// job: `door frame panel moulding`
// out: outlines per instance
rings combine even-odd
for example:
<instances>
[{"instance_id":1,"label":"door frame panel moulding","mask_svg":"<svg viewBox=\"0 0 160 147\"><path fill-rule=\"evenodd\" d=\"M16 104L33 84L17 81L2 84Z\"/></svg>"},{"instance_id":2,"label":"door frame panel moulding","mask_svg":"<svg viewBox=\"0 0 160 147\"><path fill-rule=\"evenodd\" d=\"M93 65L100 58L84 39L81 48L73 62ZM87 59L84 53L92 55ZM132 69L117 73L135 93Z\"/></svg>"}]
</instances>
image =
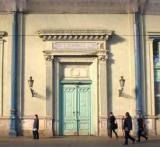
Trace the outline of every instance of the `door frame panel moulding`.
<instances>
[{"instance_id":1,"label":"door frame panel moulding","mask_svg":"<svg viewBox=\"0 0 160 147\"><path fill-rule=\"evenodd\" d=\"M148 104L147 108L148 106L148 115L155 116L155 101L154 86L154 70L153 55L153 41L156 39L160 39L160 32L148 32L147 36L148 35L147 45L148 43L148 49L146 50L147 60L146 58L147 64L146 64L147 66L146 67L148 75L147 73L147 90Z\"/></svg>"},{"instance_id":2,"label":"door frame panel moulding","mask_svg":"<svg viewBox=\"0 0 160 147\"><path fill-rule=\"evenodd\" d=\"M54 108L47 114L55 119L54 125L55 129L54 130L56 135L59 135L59 122L58 124L59 118L57 117L55 118L55 115L59 116L58 112L59 108L59 100L58 102L60 82L63 79L60 79L60 69L62 64L71 63L75 63L75 58L77 63L85 63L90 64L90 68L95 69L96 73L97 84L94 80L95 77L91 79L96 86L97 94L97 105L96 124L94 121L94 125L97 124L97 128L93 131L93 135L107 135L107 123L106 119L108 114L107 91L108 91L107 84L107 62L109 50L107 44L108 39L112 36L113 31L103 30L49 30L44 31L39 31L38 34L41 39L46 42L46 48L43 52L46 60L46 79L48 79L46 84L47 85L46 94L47 100L48 102L46 108L50 107ZM55 83L51 82L51 80L51 79L56 81ZM50 95L47 94L47 91L50 91ZM49 80L48 77L52 77ZM92 88L96 88L93 85ZM55 90L53 93L53 88Z\"/></svg>"},{"instance_id":3,"label":"door frame panel moulding","mask_svg":"<svg viewBox=\"0 0 160 147\"><path fill-rule=\"evenodd\" d=\"M92 71L96 68L97 68L97 59L94 57L87 57L82 58L78 56L76 56L76 62L81 65L86 64L87 64L90 69L91 73L91 79L86 80L88 79L81 80L83 79L74 80L74 82L73 82L73 78L72 80L68 80L68 79L63 80L61 76L61 69L62 69L64 64L69 64L67 63L74 65L75 63L75 61L71 59L66 59L66 57L56 57L55 60L56 60L54 64L55 64L55 78L56 84L55 89L56 106L55 110L57 115L56 118L56 120L59 120L59 109L60 103L59 99L60 94L59 92L60 84L63 83L67 83L69 82L76 83L79 81L83 83L91 84L91 89L95 89L96 92L97 90L97 88L95 82L90 83L95 79L97 79L97 71L95 72ZM97 103L97 92L94 93L96 93L95 96L92 92L91 97L95 100L93 100L91 105L95 106ZM97 110L96 108L96 112L92 110L94 110L92 107L91 110L95 115L92 114L91 120L97 121ZM96 128L92 125L91 126L91 135L95 135L94 132L97 132ZM56 134L59 134L59 121L56 121L55 126L56 124Z\"/></svg>"}]
</instances>

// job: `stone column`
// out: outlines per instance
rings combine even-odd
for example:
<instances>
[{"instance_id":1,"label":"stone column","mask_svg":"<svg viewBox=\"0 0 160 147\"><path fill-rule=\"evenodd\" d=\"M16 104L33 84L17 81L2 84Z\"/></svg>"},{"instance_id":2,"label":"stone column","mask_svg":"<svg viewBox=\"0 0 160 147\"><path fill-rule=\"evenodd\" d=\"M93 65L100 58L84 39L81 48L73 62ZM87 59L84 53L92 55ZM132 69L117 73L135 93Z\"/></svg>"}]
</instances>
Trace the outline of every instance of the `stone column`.
<instances>
[{"instance_id":1,"label":"stone column","mask_svg":"<svg viewBox=\"0 0 160 147\"><path fill-rule=\"evenodd\" d=\"M13 15L12 30L12 47L11 64L11 102L10 119L10 126L9 135L12 136L17 136L17 127L18 129L17 122L17 68L18 60L17 62L18 58L18 13L16 10L14 13L13 11Z\"/></svg>"},{"instance_id":2,"label":"stone column","mask_svg":"<svg viewBox=\"0 0 160 147\"><path fill-rule=\"evenodd\" d=\"M53 83L54 79L53 75L54 71L53 67L54 56L50 55L46 55L48 56L45 56L46 62L46 126L45 135L48 136L53 136L54 132L53 133L54 129L54 107L53 100L54 102L53 97Z\"/></svg>"},{"instance_id":3,"label":"stone column","mask_svg":"<svg viewBox=\"0 0 160 147\"><path fill-rule=\"evenodd\" d=\"M135 91L136 97L136 114L143 113L142 110L142 81L141 83L142 79L142 77L141 73L142 75L141 69L142 71L141 67L142 68L141 66L142 62L141 58L142 54L141 47L142 49L141 40L141 16L139 12L137 12L135 13L134 22L134 33L135 39L134 37L135 45L135 73L136 87Z\"/></svg>"},{"instance_id":4,"label":"stone column","mask_svg":"<svg viewBox=\"0 0 160 147\"><path fill-rule=\"evenodd\" d=\"M107 133L107 121L108 109L107 104L108 106L107 97L107 61L106 63L107 57L107 52L104 46L105 46L105 43L102 44L103 47L98 50L98 55L97 53L98 57L98 85L99 91L98 89L99 93L98 95L99 99L99 135L105 135L106 137Z\"/></svg>"}]
</instances>

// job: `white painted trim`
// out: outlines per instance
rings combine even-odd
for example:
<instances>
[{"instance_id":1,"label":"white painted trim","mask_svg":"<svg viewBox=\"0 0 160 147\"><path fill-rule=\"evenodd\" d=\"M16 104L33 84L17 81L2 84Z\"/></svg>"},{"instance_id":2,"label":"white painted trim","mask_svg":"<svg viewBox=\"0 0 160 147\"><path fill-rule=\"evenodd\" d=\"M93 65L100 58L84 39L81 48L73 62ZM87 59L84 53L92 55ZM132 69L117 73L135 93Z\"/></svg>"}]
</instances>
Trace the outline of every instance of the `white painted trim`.
<instances>
[{"instance_id":1,"label":"white painted trim","mask_svg":"<svg viewBox=\"0 0 160 147\"><path fill-rule=\"evenodd\" d=\"M3 67L4 53L4 40L0 40L0 117L4 116L3 115Z\"/></svg>"},{"instance_id":2,"label":"white painted trim","mask_svg":"<svg viewBox=\"0 0 160 147\"><path fill-rule=\"evenodd\" d=\"M150 107L150 111L149 112L148 110L149 115L155 115L155 100L154 85L154 70L153 55L153 43L154 39L160 39L160 32L149 32L147 33L148 37L147 44L148 48L146 52L147 63L146 66L147 72L148 74L146 79L148 79L147 82L147 88L148 94L147 92L148 101L148 105L147 105L149 111L149 109Z\"/></svg>"},{"instance_id":3,"label":"white painted trim","mask_svg":"<svg viewBox=\"0 0 160 147\"><path fill-rule=\"evenodd\" d=\"M95 105L97 104L97 90L98 90L97 86L96 82L97 83L96 75L97 75L94 71L97 66L97 59L94 57L84 57L83 59L79 57L80 58L76 58L76 63L78 63L82 64L86 63L90 66L90 70L93 71L89 74L91 74L91 80L94 81L92 85L91 86L91 92L92 90L91 96L93 99L92 98L91 115L91 135L98 135L97 128L98 130L97 117L97 113L98 115L97 108L99 106ZM75 59L74 61L70 58L60 57L56 57L54 61L55 61L55 67L54 67L56 78L55 76L55 80L56 84L55 87L53 91L55 91L56 109L55 107L56 113L56 120L60 120L59 119L59 89L60 85L59 83L61 79L60 78L60 71L63 64L71 63L73 64L75 63ZM58 136L59 133L59 122L57 121L55 123L56 129L55 131Z\"/></svg>"},{"instance_id":4,"label":"white painted trim","mask_svg":"<svg viewBox=\"0 0 160 147\"><path fill-rule=\"evenodd\" d=\"M149 79L147 81L147 105L148 115L155 115L155 103L154 88L154 72L153 57L153 40L151 39L152 40L148 40L147 45L148 47L146 51L146 58L147 64L146 63L147 74L147 78L145 79Z\"/></svg>"}]
</instances>

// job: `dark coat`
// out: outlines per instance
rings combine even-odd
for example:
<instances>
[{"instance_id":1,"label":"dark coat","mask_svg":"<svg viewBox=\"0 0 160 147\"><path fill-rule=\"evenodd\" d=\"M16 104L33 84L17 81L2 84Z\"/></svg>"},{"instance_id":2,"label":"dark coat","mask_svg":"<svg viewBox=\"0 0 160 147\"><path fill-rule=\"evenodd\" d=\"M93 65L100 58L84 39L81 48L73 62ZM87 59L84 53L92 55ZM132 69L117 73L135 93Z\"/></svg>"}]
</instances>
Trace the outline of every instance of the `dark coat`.
<instances>
[{"instance_id":1,"label":"dark coat","mask_svg":"<svg viewBox=\"0 0 160 147\"><path fill-rule=\"evenodd\" d=\"M123 129L126 130L130 131L131 129L132 131L132 119L130 115L129 117L125 118L124 121Z\"/></svg>"},{"instance_id":2,"label":"dark coat","mask_svg":"<svg viewBox=\"0 0 160 147\"><path fill-rule=\"evenodd\" d=\"M110 124L114 124L116 119L115 120L115 116L113 115L109 117Z\"/></svg>"},{"instance_id":3,"label":"dark coat","mask_svg":"<svg viewBox=\"0 0 160 147\"><path fill-rule=\"evenodd\" d=\"M110 127L113 129L115 129L115 121L116 119L114 115L113 115L109 117Z\"/></svg>"},{"instance_id":4,"label":"dark coat","mask_svg":"<svg viewBox=\"0 0 160 147\"><path fill-rule=\"evenodd\" d=\"M35 127L38 131L39 127L39 119L37 118L35 118L33 124L33 130Z\"/></svg>"},{"instance_id":5,"label":"dark coat","mask_svg":"<svg viewBox=\"0 0 160 147\"><path fill-rule=\"evenodd\" d=\"M137 119L138 129L143 130L144 130L144 122L143 118L139 118Z\"/></svg>"}]
</instances>

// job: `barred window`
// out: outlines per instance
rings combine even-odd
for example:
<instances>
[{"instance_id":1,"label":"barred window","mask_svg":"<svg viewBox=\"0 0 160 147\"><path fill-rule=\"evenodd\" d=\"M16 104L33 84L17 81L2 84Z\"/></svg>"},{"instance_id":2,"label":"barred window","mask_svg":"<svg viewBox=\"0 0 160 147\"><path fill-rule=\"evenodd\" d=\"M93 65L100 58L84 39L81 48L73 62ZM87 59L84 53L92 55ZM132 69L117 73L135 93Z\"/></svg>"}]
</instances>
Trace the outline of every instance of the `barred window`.
<instances>
[{"instance_id":1,"label":"barred window","mask_svg":"<svg viewBox=\"0 0 160 147\"><path fill-rule=\"evenodd\" d=\"M154 81L155 97L155 108L156 114L160 114L160 40L154 40L153 45L153 52L154 68Z\"/></svg>"}]
</instances>

